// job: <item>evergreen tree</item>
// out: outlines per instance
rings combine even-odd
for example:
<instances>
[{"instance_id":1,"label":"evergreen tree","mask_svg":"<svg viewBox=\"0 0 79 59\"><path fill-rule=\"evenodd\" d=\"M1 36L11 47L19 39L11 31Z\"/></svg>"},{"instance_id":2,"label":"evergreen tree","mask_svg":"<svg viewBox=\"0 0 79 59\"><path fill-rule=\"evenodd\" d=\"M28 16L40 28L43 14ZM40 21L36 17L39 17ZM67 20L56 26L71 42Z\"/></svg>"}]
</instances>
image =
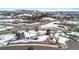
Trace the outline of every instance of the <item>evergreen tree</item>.
<instances>
[{"instance_id":1,"label":"evergreen tree","mask_svg":"<svg viewBox=\"0 0 79 59\"><path fill-rule=\"evenodd\" d=\"M20 38L20 33L17 32L16 35L16 39L19 40Z\"/></svg>"},{"instance_id":2,"label":"evergreen tree","mask_svg":"<svg viewBox=\"0 0 79 59\"><path fill-rule=\"evenodd\" d=\"M50 29L47 29L46 34L46 35L50 35Z\"/></svg>"},{"instance_id":3,"label":"evergreen tree","mask_svg":"<svg viewBox=\"0 0 79 59\"><path fill-rule=\"evenodd\" d=\"M22 34L22 38L25 38L24 32L22 32L21 36Z\"/></svg>"}]
</instances>

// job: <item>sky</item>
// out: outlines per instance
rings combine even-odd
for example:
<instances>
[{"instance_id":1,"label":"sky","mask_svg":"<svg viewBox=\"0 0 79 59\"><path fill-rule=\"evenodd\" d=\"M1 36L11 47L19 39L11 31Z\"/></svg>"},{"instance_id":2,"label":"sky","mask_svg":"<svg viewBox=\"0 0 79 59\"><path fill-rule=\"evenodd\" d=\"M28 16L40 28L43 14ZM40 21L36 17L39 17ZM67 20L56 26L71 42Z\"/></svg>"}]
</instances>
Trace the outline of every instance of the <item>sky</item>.
<instances>
[{"instance_id":1,"label":"sky","mask_svg":"<svg viewBox=\"0 0 79 59\"><path fill-rule=\"evenodd\" d=\"M0 0L0 11L10 10L9 11L20 9L27 9L34 10L47 11L79 11L79 0Z\"/></svg>"}]
</instances>

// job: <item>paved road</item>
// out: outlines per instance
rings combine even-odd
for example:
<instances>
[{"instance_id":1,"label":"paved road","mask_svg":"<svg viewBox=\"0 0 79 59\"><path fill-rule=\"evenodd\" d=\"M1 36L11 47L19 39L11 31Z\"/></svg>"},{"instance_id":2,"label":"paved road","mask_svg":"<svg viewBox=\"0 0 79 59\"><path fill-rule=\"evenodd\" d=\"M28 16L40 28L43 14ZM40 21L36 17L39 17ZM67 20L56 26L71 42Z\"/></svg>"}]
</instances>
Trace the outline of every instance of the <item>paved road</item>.
<instances>
[{"instance_id":1,"label":"paved road","mask_svg":"<svg viewBox=\"0 0 79 59\"><path fill-rule=\"evenodd\" d=\"M22 46L11 46L1 47L0 50L27 50L28 46L31 46L29 45L26 45ZM37 50L60 50L60 48L58 48L58 49L53 47L49 47L45 46L46 47L42 46L34 46L32 45L33 48Z\"/></svg>"},{"instance_id":2,"label":"paved road","mask_svg":"<svg viewBox=\"0 0 79 59\"><path fill-rule=\"evenodd\" d=\"M67 43L69 47L70 48L64 49L51 47L41 46L34 46L32 45L33 48L37 50L79 50L79 43L77 43L73 41L69 42L67 42ZM10 46L1 47L0 50L27 50L28 46L26 45L22 46L12 46L8 47Z\"/></svg>"}]
</instances>

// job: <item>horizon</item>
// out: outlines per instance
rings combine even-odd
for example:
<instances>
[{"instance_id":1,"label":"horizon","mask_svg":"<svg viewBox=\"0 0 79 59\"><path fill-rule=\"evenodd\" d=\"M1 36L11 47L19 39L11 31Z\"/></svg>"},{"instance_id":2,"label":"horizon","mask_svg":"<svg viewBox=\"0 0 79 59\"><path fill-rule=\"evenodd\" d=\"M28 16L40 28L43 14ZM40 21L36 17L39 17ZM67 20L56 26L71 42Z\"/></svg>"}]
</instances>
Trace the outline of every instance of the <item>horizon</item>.
<instances>
[{"instance_id":1,"label":"horizon","mask_svg":"<svg viewBox=\"0 0 79 59\"><path fill-rule=\"evenodd\" d=\"M22 10L32 10L45 11L79 11L79 8L0 8L0 11L9 11Z\"/></svg>"}]
</instances>

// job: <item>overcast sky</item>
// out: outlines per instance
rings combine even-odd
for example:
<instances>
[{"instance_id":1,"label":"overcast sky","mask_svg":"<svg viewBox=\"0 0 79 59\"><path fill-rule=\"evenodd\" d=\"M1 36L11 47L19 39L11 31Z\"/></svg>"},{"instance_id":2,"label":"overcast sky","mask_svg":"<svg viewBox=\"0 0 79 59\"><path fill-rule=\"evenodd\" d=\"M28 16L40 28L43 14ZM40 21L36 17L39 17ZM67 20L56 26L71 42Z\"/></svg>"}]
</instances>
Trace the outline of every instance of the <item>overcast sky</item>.
<instances>
[{"instance_id":1,"label":"overcast sky","mask_svg":"<svg viewBox=\"0 0 79 59\"><path fill-rule=\"evenodd\" d=\"M45 11L79 11L79 0L0 0L0 10L9 10L10 11L11 10L24 9L36 10Z\"/></svg>"}]
</instances>

